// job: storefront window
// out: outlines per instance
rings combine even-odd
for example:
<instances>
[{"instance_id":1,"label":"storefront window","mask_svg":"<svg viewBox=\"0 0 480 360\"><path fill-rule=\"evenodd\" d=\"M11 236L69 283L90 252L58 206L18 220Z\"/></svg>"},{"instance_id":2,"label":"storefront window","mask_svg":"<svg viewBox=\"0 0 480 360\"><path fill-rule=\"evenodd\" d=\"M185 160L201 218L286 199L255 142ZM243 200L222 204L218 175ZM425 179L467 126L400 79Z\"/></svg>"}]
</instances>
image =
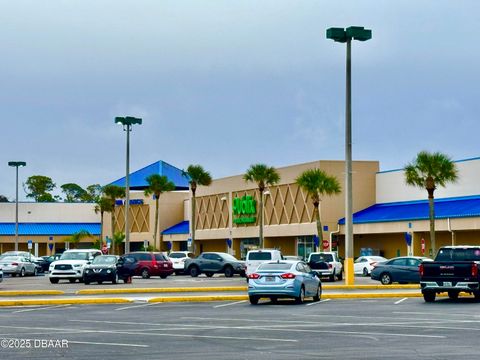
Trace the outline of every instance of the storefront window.
<instances>
[{"instance_id":1,"label":"storefront window","mask_svg":"<svg viewBox=\"0 0 480 360\"><path fill-rule=\"evenodd\" d=\"M310 253L315 251L315 248L313 236L304 236L300 237L297 237L297 256L301 257L304 261L307 259Z\"/></svg>"},{"instance_id":2,"label":"storefront window","mask_svg":"<svg viewBox=\"0 0 480 360\"><path fill-rule=\"evenodd\" d=\"M249 238L245 239L241 239L240 242L240 259L245 259L248 251L258 249L259 247L259 239L257 238Z\"/></svg>"}]
</instances>

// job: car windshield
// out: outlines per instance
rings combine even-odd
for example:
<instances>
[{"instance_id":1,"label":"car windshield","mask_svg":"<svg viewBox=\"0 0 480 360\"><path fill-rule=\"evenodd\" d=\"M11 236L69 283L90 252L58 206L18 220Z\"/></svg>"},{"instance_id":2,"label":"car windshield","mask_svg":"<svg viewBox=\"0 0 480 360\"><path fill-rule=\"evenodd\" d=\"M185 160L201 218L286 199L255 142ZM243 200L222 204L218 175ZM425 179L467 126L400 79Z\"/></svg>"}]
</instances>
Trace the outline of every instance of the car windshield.
<instances>
[{"instance_id":1,"label":"car windshield","mask_svg":"<svg viewBox=\"0 0 480 360\"><path fill-rule=\"evenodd\" d=\"M231 261L238 261L234 256L227 254L222 254L220 255L224 260Z\"/></svg>"},{"instance_id":2,"label":"car windshield","mask_svg":"<svg viewBox=\"0 0 480 360\"><path fill-rule=\"evenodd\" d=\"M92 263L93 264L115 264L117 259L116 258L115 256L97 256Z\"/></svg>"},{"instance_id":3,"label":"car windshield","mask_svg":"<svg viewBox=\"0 0 480 360\"><path fill-rule=\"evenodd\" d=\"M168 256L171 258L182 258L186 257L186 254L184 253L170 253Z\"/></svg>"},{"instance_id":4,"label":"car windshield","mask_svg":"<svg viewBox=\"0 0 480 360\"><path fill-rule=\"evenodd\" d=\"M443 248L445 249L440 249L435 260L438 261L480 261L480 248Z\"/></svg>"},{"instance_id":5,"label":"car windshield","mask_svg":"<svg viewBox=\"0 0 480 360\"><path fill-rule=\"evenodd\" d=\"M248 260L254 261L259 260L271 260L272 258L272 254L269 252L250 252L248 256Z\"/></svg>"},{"instance_id":6,"label":"car windshield","mask_svg":"<svg viewBox=\"0 0 480 360\"><path fill-rule=\"evenodd\" d=\"M331 254L312 254L310 260L312 262L324 261L327 262L333 262L333 255Z\"/></svg>"},{"instance_id":7,"label":"car windshield","mask_svg":"<svg viewBox=\"0 0 480 360\"><path fill-rule=\"evenodd\" d=\"M61 255L60 260L88 260L89 257L89 253L85 252L66 252Z\"/></svg>"},{"instance_id":8,"label":"car windshield","mask_svg":"<svg viewBox=\"0 0 480 360\"><path fill-rule=\"evenodd\" d=\"M283 271L289 270L292 266L292 264L290 263L263 263L265 264L261 264L258 268L257 271L270 271L274 270Z\"/></svg>"},{"instance_id":9,"label":"car windshield","mask_svg":"<svg viewBox=\"0 0 480 360\"><path fill-rule=\"evenodd\" d=\"M4 256L6 257L2 257L0 260L3 262L21 261L22 261L21 257L17 256Z\"/></svg>"}]
</instances>

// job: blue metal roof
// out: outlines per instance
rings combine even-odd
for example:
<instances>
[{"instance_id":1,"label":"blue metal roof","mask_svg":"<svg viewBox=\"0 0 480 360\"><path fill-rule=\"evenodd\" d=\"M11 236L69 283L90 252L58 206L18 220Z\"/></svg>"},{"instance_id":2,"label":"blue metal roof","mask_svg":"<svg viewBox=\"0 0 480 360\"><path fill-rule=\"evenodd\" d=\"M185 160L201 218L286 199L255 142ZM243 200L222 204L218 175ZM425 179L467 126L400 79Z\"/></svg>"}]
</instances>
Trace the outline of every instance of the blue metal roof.
<instances>
[{"instance_id":1,"label":"blue metal roof","mask_svg":"<svg viewBox=\"0 0 480 360\"><path fill-rule=\"evenodd\" d=\"M177 190L189 190L189 179L183 175L183 171L163 161L158 161L149 165L130 174L129 179L130 184L129 185L131 190L144 190L148 185L146 181L147 177L153 174L158 174L166 177L175 184ZM125 187L125 177L123 177L111 183L111 185L115 185Z\"/></svg>"},{"instance_id":2,"label":"blue metal roof","mask_svg":"<svg viewBox=\"0 0 480 360\"><path fill-rule=\"evenodd\" d=\"M189 234L189 221L183 221L179 223L162 231L162 235L166 235L183 234Z\"/></svg>"},{"instance_id":3,"label":"blue metal roof","mask_svg":"<svg viewBox=\"0 0 480 360\"><path fill-rule=\"evenodd\" d=\"M47 235L51 236L60 235L71 235L83 230L87 231L93 235L100 235L101 225L100 223L19 223L19 235ZM0 223L0 235L15 236L15 223Z\"/></svg>"},{"instance_id":4,"label":"blue metal roof","mask_svg":"<svg viewBox=\"0 0 480 360\"><path fill-rule=\"evenodd\" d=\"M353 223L356 224L384 222L423 220L429 220L429 207L428 200L413 201L377 204L353 214ZM480 194L475 196L435 199L435 218L440 219L451 218L480 217ZM339 220L340 225L345 225L345 218Z\"/></svg>"}]
</instances>

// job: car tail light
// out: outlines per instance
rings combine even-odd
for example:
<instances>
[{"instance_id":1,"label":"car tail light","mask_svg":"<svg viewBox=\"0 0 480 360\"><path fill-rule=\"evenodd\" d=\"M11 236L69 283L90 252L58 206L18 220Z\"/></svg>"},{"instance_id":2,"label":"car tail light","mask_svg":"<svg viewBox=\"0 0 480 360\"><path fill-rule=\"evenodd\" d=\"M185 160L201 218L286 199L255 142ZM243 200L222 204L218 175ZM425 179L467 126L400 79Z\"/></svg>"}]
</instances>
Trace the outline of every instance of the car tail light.
<instances>
[{"instance_id":1,"label":"car tail light","mask_svg":"<svg viewBox=\"0 0 480 360\"><path fill-rule=\"evenodd\" d=\"M18 263L14 263L16 262L12 263L11 262L11 266L18 266Z\"/></svg>"},{"instance_id":2,"label":"car tail light","mask_svg":"<svg viewBox=\"0 0 480 360\"><path fill-rule=\"evenodd\" d=\"M260 275L256 273L251 273L253 274L249 274L248 277L250 279L259 279L260 277Z\"/></svg>"},{"instance_id":3,"label":"car tail light","mask_svg":"<svg viewBox=\"0 0 480 360\"><path fill-rule=\"evenodd\" d=\"M471 269L471 273L472 277L477 277L478 275L478 266L475 262L473 265L472 263Z\"/></svg>"},{"instance_id":4,"label":"car tail light","mask_svg":"<svg viewBox=\"0 0 480 360\"><path fill-rule=\"evenodd\" d=\"M328 265L329 269L332 269L333 265L332 267L332 264L329 263Z\"/></svg>"},{"instance_id":5,"label":"car tail light","mask_svg":"<svg viewBox=\"0 0 480 360\"><path fill-rule=\"evenodd\" d=\"M377 263L378 262L372 262L371 261L370 266L375 267L376 267Z\"/></svg>"},{"instance_id":6,"label":"car tail light","mask_svg":"<svg viewBox=\"0 0 480 360\"><path fill-rule=\"evenodd\" d=\"M293 279L297 276L295 274L289 273L285 273L281 275L281 278L286 279Z\"/></svg>"},{"instance_id":7,"label":"car tail light","mask_svg":"<svg viewBox=\"0 0 480 360\"><path fill-rule=\"evenodd\" d=\"M423 276L424 274L424 265L422 264L419 265L419 270L420 276Z\"/></svg>"}]
</instances>

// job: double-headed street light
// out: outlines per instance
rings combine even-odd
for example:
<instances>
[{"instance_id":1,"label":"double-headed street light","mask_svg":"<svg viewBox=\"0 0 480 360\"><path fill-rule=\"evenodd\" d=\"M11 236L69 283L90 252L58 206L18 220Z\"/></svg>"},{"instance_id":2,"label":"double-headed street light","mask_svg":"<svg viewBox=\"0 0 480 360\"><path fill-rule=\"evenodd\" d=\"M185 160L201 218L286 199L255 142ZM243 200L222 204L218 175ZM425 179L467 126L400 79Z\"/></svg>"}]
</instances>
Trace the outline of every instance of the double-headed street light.
<instances>
[{"instance_id":1,"label":"double-headed street light","mask_svg":"<svg viewBox=\"0 0 480 360\"><path fill-rule=\"evenodd\" d=\"M372 36L372 31L359 26L352 26L345 29L341 28L331 28L327 29L326 34L327 39L331 39L335 41L347 44L346 67L346 116L345 149L345 196L346 198L345 209L345 283L352 286L354 282L353 255L353 215L352 192L352 151L351 108L351 40L368 41Z\"/></svg>"},{"instance_id":2,"label":"double-headed street light","mask_svg":"<svg viewBox=\"0 0 480 360\"><path fill-rule=\"evenodd\" d=\"M26 162L20 161L12 161L8 162L8 165L16 168L16 199L15 197L16 208L15 213L16 211L15 222L15 251L18 251L19 236L18 235L18 168L26 166Z\"/></svg>"},{"instance_id":3,"label":"double-headed street light","mask_svg":"<svg viewBox=\"0 0 480 360\"><path fill-rule=\"evenodd\" d=\"M129 212L129 159L130 155L129 153L130 141L130 137L129 135L132 130L132 125L136 124L141 125L142 123L142 119L128 116L126 117L115 117L115 124L123 124L123 130L126 131L127 136L126 149L126 182L125 189L126 193L125 210L125 253L128 253L130 250L129 237L130 239L129 218L128 219ZM111 225L114 227L114 224Z\"/></svg>"}]
</instances>

